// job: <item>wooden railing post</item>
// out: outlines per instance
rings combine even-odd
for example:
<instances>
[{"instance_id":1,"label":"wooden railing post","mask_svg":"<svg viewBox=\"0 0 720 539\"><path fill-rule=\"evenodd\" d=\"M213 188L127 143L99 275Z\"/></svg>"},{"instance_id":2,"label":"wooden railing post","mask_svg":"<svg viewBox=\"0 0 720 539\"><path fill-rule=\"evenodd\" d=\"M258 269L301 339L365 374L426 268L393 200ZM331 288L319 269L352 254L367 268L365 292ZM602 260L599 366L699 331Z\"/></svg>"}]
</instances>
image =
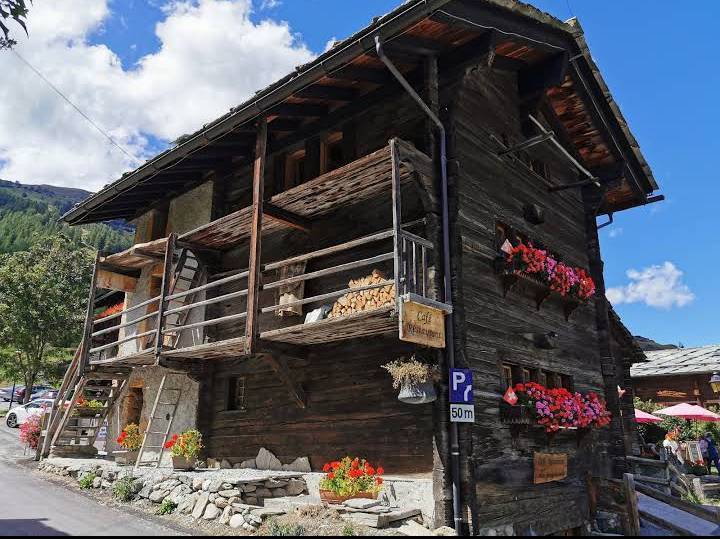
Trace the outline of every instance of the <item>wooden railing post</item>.
<instances>
[{"instance_id":1,"label":"wooden railing post","mask_svg":"<svg viewBox=\"0 0 720 539\"><path fill-rule=\"evenodd\" d=\"M98 268L100 261L100 253L97 251L95 259L88 297L88 302L87 306L85 324L81 344L81 352L76 380L83 375L89 362L90 349L92 348L92 335L94 323L94 312L97 287Z\"/></svg>"},{"instance_id":2,"label":"wooden railing post","mask_svg":"<svg viewBox=\"0 0 720 539\"><path fill-rule=\"evenodd\" d=\"M390 140L391 164L392 197L393 211L393 229L394 233L393 237L394 253L394 273L396 296L396 302L399 308L399 298L401 294L401 283L405 277L400 278L403 266L403 262L401 258L401 236L402 216L401 193L400 162L396 140Z\"/></svg>"},{"instance_id":3,"label":"wooden railing post","mask_svg":"<svg viewBox=\"0 0 720 539\"><path fill-rule=\"evenodd\" d=\"M164 260L163 274L160 297L156 319L155 352L156 364L159 364L161 354L163 345L163 323L164 313L167 307L167 297L169 293L173 269L174 255L177 239L177 234L173 233L168 238Z\"/></svg>"},{"instance_id":4,"label":"wooden railing post","mask_svg":"<svg viewBox=\"0 0 720 539\"><path fill-rule=\"evenodd\" d=\"M259 336L259 297L261 282L261 245L263 218L264 181L267 144L267 120L263 118L258 122L253 175L253 195L249 263L247 311L245 334L246 338L245 349L246 354L250 355L256 353Z\"/></svg>"},{"instance_id":5,"label":"wooden railing post","mask_svg":"<svg viewBox=\"0 0 720 539\"><path fill-rule=\"evenodd\" d=\"M640 536L640 518L639 513L638 498L633 474L626 473L623 475L624 493L626 498L628 511L628 518L629 526L628 535L633 536Z\"/></svg>"}]
</instances>

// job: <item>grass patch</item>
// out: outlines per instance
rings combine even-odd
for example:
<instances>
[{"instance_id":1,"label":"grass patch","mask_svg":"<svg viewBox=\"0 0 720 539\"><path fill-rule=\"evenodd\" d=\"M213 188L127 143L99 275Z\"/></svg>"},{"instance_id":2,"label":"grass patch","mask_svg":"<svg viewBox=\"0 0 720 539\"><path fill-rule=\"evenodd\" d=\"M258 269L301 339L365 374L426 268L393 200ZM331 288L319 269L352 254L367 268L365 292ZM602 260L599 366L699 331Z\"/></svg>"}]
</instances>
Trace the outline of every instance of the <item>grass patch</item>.
<instances>
[{"instance_id":1,"label":"grass patch","mask_svg":"<svg viewBox=\"0 0 720 539\"><path fill-rule=\"evenodd\" d=\"M165 498L156 512L157 515L168 515L173 513L177 507L177 504L172 501L168 498Z\"/></svg>"},{"instance_id":2,"label":"grass patch","mask_svg":"<svg viewBox=\"0 0 720 539\"><path fill-rule=\"evenodd\" d=\"M306 536L306 529L301 524L291 523L282 523L274 519L268 523L268 536Z\"/></svg>"},{"instance_id":3,"label":"grass patch","mask_svg":"<svg viewBox=\"0 0 720 539\"><path fill-rule=\"evenodd\" d=\"M135 478L129 475L118 479L113 486L112 490L113 496L116 500L126 503L132 501L134 497L134 492L133 485Z\"/></svg>"},{"instance_id":4,"label":"grass patch","mask_svg":"<svg viewBox=\"0 0 720 539\"><path fill-rule=\"evenodd\" d=\"M354 527L352 524L348 523L343 527L342 531L342 535L345 536L356 536L356 532Z\"/></svg>"},{"instance_id":5,"label":"grass patch","mask_svg":"<svg viewBox=\"0 0 720 539\"><path fill-rule=\"evenodd\" d=\"M97 476L93 473L86 473L79 479L78 484L81 489L89 489L93 487L93 483Z\"/></svg>"}]
</instances>

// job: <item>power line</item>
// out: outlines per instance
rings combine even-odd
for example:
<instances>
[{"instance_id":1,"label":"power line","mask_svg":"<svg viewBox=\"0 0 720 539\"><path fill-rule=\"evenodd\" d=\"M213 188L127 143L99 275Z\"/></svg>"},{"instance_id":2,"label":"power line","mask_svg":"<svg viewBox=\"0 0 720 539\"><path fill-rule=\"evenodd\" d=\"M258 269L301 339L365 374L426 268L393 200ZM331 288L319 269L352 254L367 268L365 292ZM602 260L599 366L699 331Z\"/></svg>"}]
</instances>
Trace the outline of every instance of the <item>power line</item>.
<instances>
[{"instance_id":1,"label":"power line","mask_svg":"<svg viewBox=\"0 0 720 539\"><path fill-rule=\"evenodd\" d=\"M106 132L74 103L56 86L28 61L23 57L14 49L10 49L15 56L30 69L78 113L114 146L122 152L134 162L138 159L130 153L114 140L113 137Z\"/></svg>"}]
</instances>

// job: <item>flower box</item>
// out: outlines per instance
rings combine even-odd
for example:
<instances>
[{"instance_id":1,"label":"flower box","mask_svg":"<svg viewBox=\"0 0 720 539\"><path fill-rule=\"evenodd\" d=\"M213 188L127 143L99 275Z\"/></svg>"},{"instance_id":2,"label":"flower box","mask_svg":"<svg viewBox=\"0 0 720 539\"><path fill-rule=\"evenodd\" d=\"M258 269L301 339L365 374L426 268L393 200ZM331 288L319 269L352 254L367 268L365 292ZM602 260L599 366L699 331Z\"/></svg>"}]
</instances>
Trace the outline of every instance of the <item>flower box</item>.
<instances>
[{"instance_id":1,"label":"flower box","mask_svg":"<svg viewBox=\"0 0 720 539\"><path fill-rule=\"evenodd\" d=\"M75 417L90 418L94 418L102 413L102 408L90 407L77 407L73 410L73 414Z\"/></svg>"},{"instance_id":2,"label":"flower box","mask_svg":"<svg viewBox=\"0 0 720 539\"><path fill-rule=\"evenodd\" d=\"M349 500L354 499L368 499L375 500L379 497L377 492L362 492L352 495L342 496L332 491L320 489L320 498L323 503L340 505Z\"/></svg>"},{"instance_id":3,"label":"flower box","mask_svg":"<svg viewBox=\"0 0 720 539\"><path fill-rule=\"evenodd\" d=\"M503 424L514 425L537 425L533 410L529 406L523 405L517 405L513 406L503 401L500 403L500 419Z\"/></svg>"}]
</instances>

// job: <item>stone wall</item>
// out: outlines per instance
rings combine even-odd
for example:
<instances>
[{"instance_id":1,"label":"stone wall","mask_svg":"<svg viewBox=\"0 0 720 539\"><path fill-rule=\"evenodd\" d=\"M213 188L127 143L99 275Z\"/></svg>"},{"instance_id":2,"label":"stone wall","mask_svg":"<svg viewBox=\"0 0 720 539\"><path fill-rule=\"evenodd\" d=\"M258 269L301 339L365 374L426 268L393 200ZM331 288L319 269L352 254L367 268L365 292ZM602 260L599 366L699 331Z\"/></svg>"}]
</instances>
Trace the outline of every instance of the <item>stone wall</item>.
<instances>
[{"instance_id":1,"label":"stone wall","mask_svg":"<svg viewBox=\"0 0 720 539\"><path fill-rule=\"evenodd\" d=\"M39 463L39 470L50 474L72 478L87 484L89 488L113 491L120 480L130 482L131 501L147 500L159 505L168 500L173 504L177 513L209 521L217 521L221 524L254 532L263 523L263 518L285 512L262 507L268 499L300 496L307 493L307 485L301 474L292 474L280 472L263 472L255 470L224 470L196 472L171 472L154 469L141 469L133 472L132 468L123 468L104 461L65 459L49 459Z\"/></svg>"},{"instance_id":2,"label":"stone wall","mask_svg":"<svg viewBox=\"0 0 720 539\"><path fill-rule=\"evenodd\" d=\"M128 420L124 412L125 402L130 391L134 388L142 388L142 408L140 422L141 431L145 431L150 419L153 405L163 377L167 375L165 387L180 389L180 398L170 433L179 433L186 430L196 428L197 420L198 392L198 384L186 375L173 373L167 369L160 367L139 367L134 369L125 388L113 407L108 419L108 429L106 449L109 455L114 451L122 449L117 444L116 440ZM171 457L169 452L164 452L161 466L171 466ZM154 452L148 451L145 456L151 457ZM166 406L161 410L169 412L170 408ZM166 424L162 423L162 429L156 430L164 430ZM159 440L153 445L159 445Z\"/></svg>"}]
</instances>

